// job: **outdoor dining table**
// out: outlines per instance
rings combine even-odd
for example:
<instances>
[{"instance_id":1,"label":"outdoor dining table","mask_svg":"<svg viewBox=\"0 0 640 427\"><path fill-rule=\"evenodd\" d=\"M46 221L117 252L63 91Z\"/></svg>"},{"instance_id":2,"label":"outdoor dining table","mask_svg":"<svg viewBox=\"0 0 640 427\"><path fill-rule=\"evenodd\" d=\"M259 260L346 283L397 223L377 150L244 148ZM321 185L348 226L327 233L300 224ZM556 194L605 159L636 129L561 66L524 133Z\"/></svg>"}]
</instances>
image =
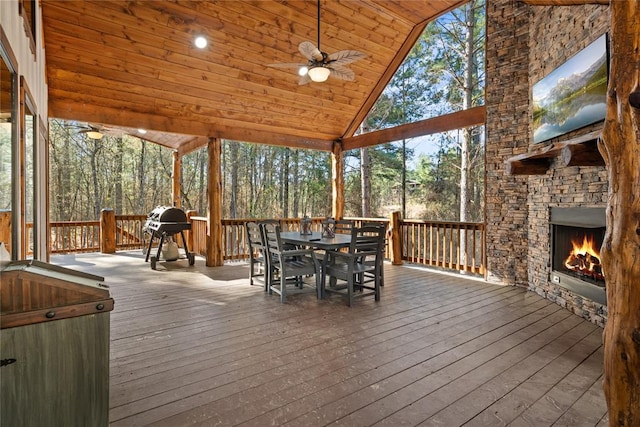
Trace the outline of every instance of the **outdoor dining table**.
<instances>
[{"instance_id":1,"label":"outdoor dining table","mask_svg":"<svg viewBox=\"0 0 640 427\"><path fill-rule=\"evenodd\" d=\"M280 236L283 242L299 246L303 246L319 250L335 250L350 246L351 241L351 234L346 234L336 233L333 238L323 237L321 232L311 232L313 233L304 235L297 231L293 231L291 232L281 232ZM324 282L325 267L328 257L326 253L321 263L321 267L322 281ZM322 299L322 294L320 289L318 289L318 298Z\"/></svg>"},{"instance_id":2,"label":"outdoor dining table","mask_svg":"<svg viewBox=\"0 0 640 427\"><path fill-rule=\"evenodd\" d=\"M314 232L311 234L304 235L297 231L290 232L281 232L280 235L283 242L296 245L309 247L321 250L334 250L349 246L351 242L351 234L344 234L336 233L333 238L323 237L321 232Z\"/></svg>"}]
</instances>

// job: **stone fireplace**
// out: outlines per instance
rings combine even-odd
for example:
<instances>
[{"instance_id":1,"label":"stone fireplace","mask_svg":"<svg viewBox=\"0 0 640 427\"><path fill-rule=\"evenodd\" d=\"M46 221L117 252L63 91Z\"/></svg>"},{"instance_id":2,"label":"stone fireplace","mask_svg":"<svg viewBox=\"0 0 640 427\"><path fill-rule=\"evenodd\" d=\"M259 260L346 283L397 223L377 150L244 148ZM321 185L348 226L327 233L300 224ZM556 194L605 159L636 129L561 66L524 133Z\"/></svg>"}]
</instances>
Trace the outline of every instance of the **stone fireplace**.
<instances>
[{"instance_id":1,"label":"stone fireplace","mask_svg":"<svg viewBox=\"0 0 640 427\"><path fill-rule=\"evenodd\" d=\"M487 44L493 47L487 50L487 83L486 210L487 278L490 282L525 287L543 297L600 326L604 326L607 316L605 283L592 283L592 276L574 274L563 269L572 239L582 242L585 238L573 236L580 231L593 232L594 246L599 247L604 235L604 212L608 199L608 178L604 164L570 164L560 154L531 160L538 166L521 173L509 173L509 159L573 140L602 129L602 123L596 123L552 141L536 144L532 141L532 126L533 114L531 89L533 85L609 29L610 19L608 6L595 4L561 7L533 6L509 0L495 0L487 4ZM581 264L580 258L569 263Z\"/></svg>"},{"instance_id":2,"label":"stone fireplace","mask_svg":"<svg viewBox=\"0 0 640 427\"><path fill-rule=\"evenodd\" d=\"M605 208L551 208L550 218L551 232L551 251L550 255L551 263L551 282L573 292L575 294L601 304L606 304L605 278L600 261L600 249L603 242L606 229Z\"/></svg>"}]
</instances>

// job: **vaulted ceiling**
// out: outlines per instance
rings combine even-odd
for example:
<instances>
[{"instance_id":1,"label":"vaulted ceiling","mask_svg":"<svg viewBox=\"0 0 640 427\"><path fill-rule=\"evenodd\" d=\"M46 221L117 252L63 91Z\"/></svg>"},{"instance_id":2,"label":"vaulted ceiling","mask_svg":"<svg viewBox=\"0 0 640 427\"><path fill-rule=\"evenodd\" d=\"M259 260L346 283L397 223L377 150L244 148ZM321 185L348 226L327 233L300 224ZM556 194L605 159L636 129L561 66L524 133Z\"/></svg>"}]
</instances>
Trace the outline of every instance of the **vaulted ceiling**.
<instances>
[{"instance_id":1,"label":"vaulted ceiling","mask_svg":"<svg viewBox=\"0 0 640 427\"><path fill-rule=\"evenodd\" d=\"M297 49L302 41L318 42L317 2L312 0L214 0L210 1L108 0L73 1L42 0L44 40L46 56L50 117L115 126L133 134L138 127L148 129L145 139L185 152L206 144L210 137L330 151L335 140L344 140L343 147L352 148L386 142L371 134L353 137L358 127L428 23L442 14L463 4L468 0L321 0L320 49L329 54L340 50L351 49L363 52L368 57L348 65L355 73L355 81L344 81L330 77L327 82L301 85L295 69L273 68L267 64L307 62ZM401 138L484 123L484 107L393 131L384 138ZM557 5L605 3L609 0L519 0L534 5ZM193 43L197 35L204 35L210 42L205 49L197 49Z\"/></svg>"},{"instance_id":2,"label":"vaulted ceiling","mask_svg":"<svg viewBox=\"0 0 640 427\"><path fill-rule=\"evenodd\" d=\"M465 0L426 0L400 1L378 0L321 1L320 49L327 53L348 49L364 52L367 57L348 66L356 73L354 82L331 78L327 82L299 85L296 70L268 67L274 63L307 62L298 51L299 42L306 41L317 42L317 3L313 1L224 0L212 1L101 0L81 1L42 0L42 9L49 92L49 116L57 118L152 130L144 137L167 146L185 151L206 143L208 137L329 150L333 141L353 134L428 22L445 12L462 4ZM193 45L195 35L204 35L210 43L203 51Z\"/></svg>"}]
</instances>

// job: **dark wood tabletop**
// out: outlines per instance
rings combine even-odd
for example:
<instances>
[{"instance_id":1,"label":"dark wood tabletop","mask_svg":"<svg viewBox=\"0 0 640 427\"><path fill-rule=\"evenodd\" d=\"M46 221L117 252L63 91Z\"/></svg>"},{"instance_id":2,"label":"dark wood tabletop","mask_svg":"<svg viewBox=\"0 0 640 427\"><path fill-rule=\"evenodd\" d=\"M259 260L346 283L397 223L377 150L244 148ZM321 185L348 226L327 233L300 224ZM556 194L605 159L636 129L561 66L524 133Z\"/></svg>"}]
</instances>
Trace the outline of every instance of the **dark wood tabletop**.
<instances>
[{"instance_id":1,"label":"dark wood tabletop","mask_svg":"<svg viewBox=\"0 0 640 427\"><path fill-rule=\"evenodd\" d=\"M320 232L314 232L308 235L303 235L298 231L293 231L291 232L281 232L280 235L282 240L287 243L298 245L311 247L324 250L333 250L349 246L351 242L351 234L341 234L339 233L335 234L333 238L323 238Z\"/></svg>"}]
</instances>

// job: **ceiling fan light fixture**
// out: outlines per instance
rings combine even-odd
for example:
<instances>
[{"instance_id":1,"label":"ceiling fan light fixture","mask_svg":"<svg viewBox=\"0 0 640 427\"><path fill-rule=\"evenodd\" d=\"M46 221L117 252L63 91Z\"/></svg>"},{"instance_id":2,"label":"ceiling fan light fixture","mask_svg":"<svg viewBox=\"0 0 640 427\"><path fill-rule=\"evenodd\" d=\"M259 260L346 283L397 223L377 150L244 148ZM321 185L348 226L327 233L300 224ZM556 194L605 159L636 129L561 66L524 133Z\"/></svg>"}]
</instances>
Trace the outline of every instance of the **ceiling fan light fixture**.
<instances>
[{"instance_id":1,"label":"ceiling fan light fixture","mask_svg":"<svg viewBox=\"0 0 640 427\"><path fill-rule=\"evenodd\" d=\"M104 136L101 132L95 131L91 130L93 131L90 131L86 132L87 137L88 137L95 140L103 139L101 138Z\"/></svg>"},{"instance_id":2,"label":"ceiling fan light fixture","mask_svg":"<svg viewBox=\"0 0 640 427\"><path fill-rule=\"evenodd\" d=\"M309 68L306 66L301 66L298 71L298 75L301 77L302 77L308 74Z\"/></svg>"},{"instance_id":3,"label":"ceiling fan light fixture","mask_svg":"<svg viewBox=\"0 0 640 427\"><path fill-rule=\"evenodd\" d=\"M309 68L308 73L310 79L315 82L325 82L328 78L330 74L330 69L323 66L316 66Z\"/></svg>"}]
</instances>

